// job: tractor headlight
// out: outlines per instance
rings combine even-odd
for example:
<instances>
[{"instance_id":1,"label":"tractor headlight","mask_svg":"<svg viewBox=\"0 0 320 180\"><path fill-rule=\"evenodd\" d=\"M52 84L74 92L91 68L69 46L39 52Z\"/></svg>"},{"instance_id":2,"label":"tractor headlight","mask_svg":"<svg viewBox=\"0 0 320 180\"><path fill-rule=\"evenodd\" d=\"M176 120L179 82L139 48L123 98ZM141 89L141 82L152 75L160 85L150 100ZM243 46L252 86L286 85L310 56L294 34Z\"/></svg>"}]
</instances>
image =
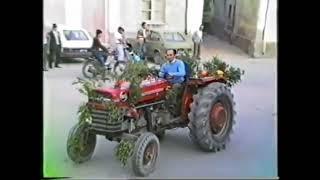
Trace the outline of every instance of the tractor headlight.
<instances>
[{"instance_id":1,"label":"tractor headlight","mask_svg":"<svg viewBox=\"0 0 320 180\"><path fill-rule=\"evenodd\" d=\"M127 93L123 91L123 92L120 93L119 97L120 101L124 102L127 101L128 98L128 94Z\"/></svg>"}]
</instances>

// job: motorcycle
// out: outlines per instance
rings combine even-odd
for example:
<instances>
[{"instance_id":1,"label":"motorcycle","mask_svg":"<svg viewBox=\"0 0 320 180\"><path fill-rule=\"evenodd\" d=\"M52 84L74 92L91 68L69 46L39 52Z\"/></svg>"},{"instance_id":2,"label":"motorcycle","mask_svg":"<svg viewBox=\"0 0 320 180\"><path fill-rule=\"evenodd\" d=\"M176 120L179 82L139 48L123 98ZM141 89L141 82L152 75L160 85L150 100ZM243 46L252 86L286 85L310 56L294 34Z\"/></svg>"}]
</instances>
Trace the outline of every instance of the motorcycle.
<instances>
[{"instance_id":1,"label":"motorcycle","mask_svg":"<svg viewBox=\"0 0 320 180\"><path fill-rule=\"evenodd\" d=\"M121 75L124 71L126 67L127 62L130 61L137 62L141 61L141 58L134 53L133 49L131 44L126 44L128 45L124 48L127 59L127 61L118 61L117 51L110 48L109 47L108 52L104 52L107 58L107 62L109 62L109 65L107 66L98 61L98 59L94 56L93 55L86 59L86 60L82 68L82 72L84 77L90 79L94 79L99 77L100 75L102 80L105 80L110 79L108 75Z\"/></svg>"}]
</instances>

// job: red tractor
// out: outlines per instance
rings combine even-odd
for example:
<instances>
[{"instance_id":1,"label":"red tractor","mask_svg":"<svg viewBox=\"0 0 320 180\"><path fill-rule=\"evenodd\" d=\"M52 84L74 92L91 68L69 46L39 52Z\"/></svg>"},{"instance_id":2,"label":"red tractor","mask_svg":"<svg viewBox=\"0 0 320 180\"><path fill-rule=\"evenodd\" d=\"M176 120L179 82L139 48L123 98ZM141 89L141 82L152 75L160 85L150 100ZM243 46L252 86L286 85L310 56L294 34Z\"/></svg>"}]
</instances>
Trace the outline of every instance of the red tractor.
<instances>
[{"instance_id":1,"label":"red tractor","mask_svg":"<svg viewBox=\"0 0 320 180\"><path fill-rule=\"evenodd\" d=\"M84 126L76 125L72 128L69 135L68 142L75 136L78 135L79 139L76 143L82 143L83 148L75 150L69 143L67 149L70 159L78 163L85 162L91 158L95 148L96 140L96 136L100 135L111 141L120 141L124 139L129 139L134 141L133 153L131 159L133 171L138 176L147 176L155 170L156 164L160 149L159 141L164 135L166 130L179 127L189 127L191 140L204 151L215 152L224 149L231 133L235 114L233 96L223 77L206 76L208 77L190 78L182 85L182 98L178 115L173 113L172 106L168 105L166 95L171 89L172 85L166 80L155 77L151 79L145 80L141 83L142 95L137 104L131 105L126 101L130 95L129 82L117 82L114 88L99 88L95 90L103 98L89 99L87 105L91 111L91 121ZM117 123L108 123L108 119L111 115L106 110L105 101L111 101L116 103L120 107L126 110L124 114Z\"/></svg>"}]
</instances>

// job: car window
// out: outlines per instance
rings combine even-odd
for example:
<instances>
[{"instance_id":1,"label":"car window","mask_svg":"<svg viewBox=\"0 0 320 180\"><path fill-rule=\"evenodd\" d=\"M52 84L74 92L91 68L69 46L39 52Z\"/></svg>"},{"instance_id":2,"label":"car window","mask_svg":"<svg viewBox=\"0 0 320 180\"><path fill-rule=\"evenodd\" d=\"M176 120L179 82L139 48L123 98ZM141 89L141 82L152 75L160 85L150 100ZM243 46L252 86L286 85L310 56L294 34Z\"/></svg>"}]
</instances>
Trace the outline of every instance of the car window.
<instances>
[{"instance_id":1,"label":"car window","mask_svg":"<svg viewBox=\"0 0 320 180\"><path fill-rule=\"evenodd\" d=\"M181 34L179 33L174 33L173 36L175 41L184 41L185 40Z\"/></svg>"},{"instance_id":2,"label":"car window","mask_svg":"<svg viewBox=\"0 0 320 180\"><path fill-rule=\"evenodd\" d=\"M69 40L89 40L87 36L83 31L79 30L64 30L63 32L66 39Z\"/></svg>"},{"instance_id":3,"label":"car window","mask_svg":"<svg viewBox=\"0 0 320 180\"><path fill-rule=\"evenodd\" d=\"M150 40L155 41L160 41L160 34L156 32L152 32L150 36Z\"/></svg>"},{"instance_id":4,"label":"car window","mask_svg":"<svg viewBox=\"0 0 320 180\"><path fill-rule=\"evenodd\" d=\"M164 37L166 41L179 41L177 42L181 41L185 41L185 40L181 34L179 33L173 33L169 32L171 33L164 33Z\"/></svg>"},{"instance_id":5,"label":"car window","mask_svg":"<svg viewBox=\"0 0 320 180\"><path fill-rule=\"evenodd\" d=\"M166 41L174 41L173 34L171 33L164 33L164 37Z\"/></svg>"}]
</instances>

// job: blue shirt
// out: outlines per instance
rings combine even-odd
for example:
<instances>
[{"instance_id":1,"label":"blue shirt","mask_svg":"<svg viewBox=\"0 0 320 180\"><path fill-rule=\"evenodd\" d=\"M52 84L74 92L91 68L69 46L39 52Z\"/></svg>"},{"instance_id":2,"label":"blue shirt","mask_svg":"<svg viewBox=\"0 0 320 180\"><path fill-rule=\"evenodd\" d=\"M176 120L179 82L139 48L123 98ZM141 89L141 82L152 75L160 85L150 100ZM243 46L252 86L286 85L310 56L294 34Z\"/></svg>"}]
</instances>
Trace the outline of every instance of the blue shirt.
<instances>
[{"instance_id":1,"label":"blue shirt","mask_svg":"<svg viewBox=\"0 0 320 180\"><path fill-rule=\"evenodd\" d=\"M173 79L169 80L170 82L174 84L175 83L181 83L184 81L186 73L185 69L185 65L184 64L181 60L175 59L174 62L168 62L162 65L161 69L160 67L159 77L164 78L165 75L168 75L173 76Z\"/></svg>"}]
</instances>

